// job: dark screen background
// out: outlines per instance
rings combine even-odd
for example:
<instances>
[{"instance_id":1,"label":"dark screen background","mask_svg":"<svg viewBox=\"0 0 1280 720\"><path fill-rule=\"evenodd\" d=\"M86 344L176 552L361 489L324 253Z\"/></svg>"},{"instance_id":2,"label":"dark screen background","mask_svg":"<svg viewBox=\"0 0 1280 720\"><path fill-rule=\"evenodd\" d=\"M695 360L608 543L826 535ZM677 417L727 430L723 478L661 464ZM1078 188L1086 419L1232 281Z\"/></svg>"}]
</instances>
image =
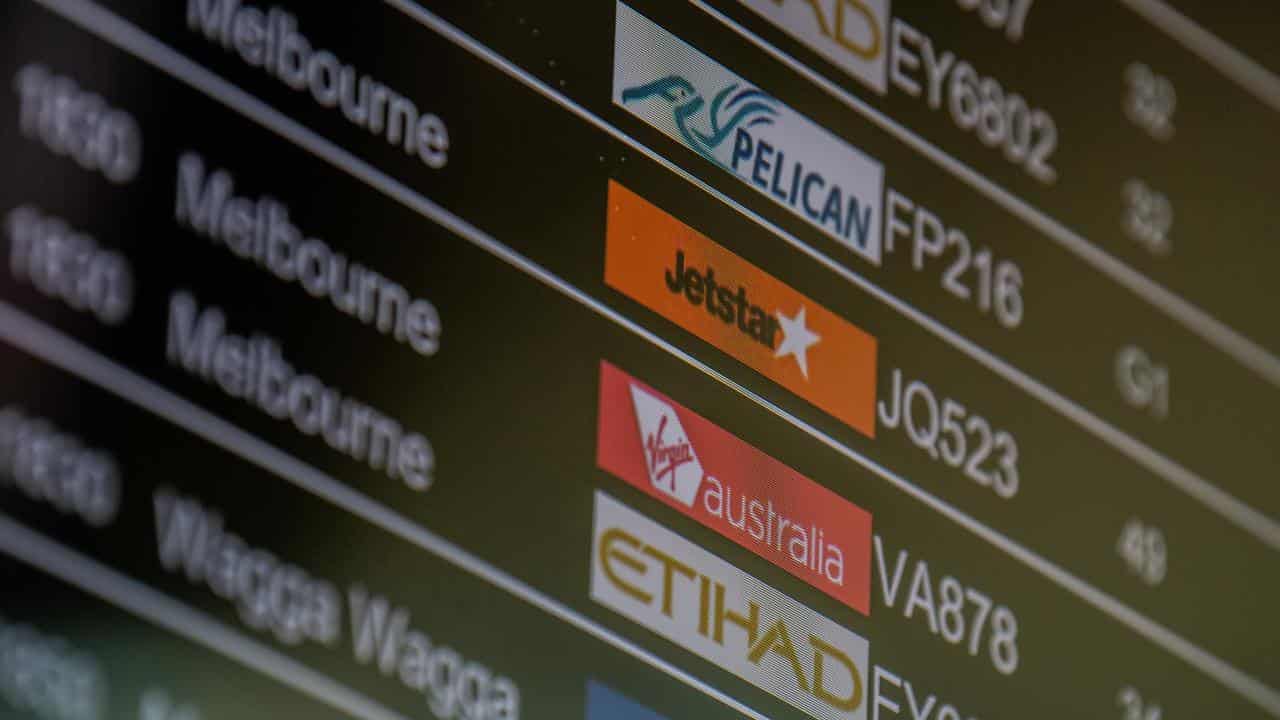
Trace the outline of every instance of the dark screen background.
<instances>
[{"instance_id":1,"label":"dark screen background","mask_svg":"<svg viewBox=\"0 0 1280 720\"><path fill-rule=\"evenodd\" d=\"M0 211L6 215L0 294L0 406L19 419L0 427L0 715L25 718L160 717L805 717L794 705L591 599L594 496L603 492L869 641L865 696L850 718L1280 717L1276 608L1280 593L1275 402L1280 375L1274 305L1277 58L1266 4L1162 2L1235 48L1248 63L1207 59L1123 2L1035 3L1016 42L962 2L892 3L885 28L906 25L1053 119L1055 181L1041 182L957 123L945 99L936 110L892 82L878 94L738 2L630 2L631 7L884 166L883 183L1021 274L1016 323L977 303L977 271L952 247L916 262L906 235L876 266L613 102L614 2L430 2L415 16L408 3L279 3L310 41L444 120L449 132L448 163L435 169L188 27L188 2L13 1L0 8L0 76L10 79L0 114ZM858 432L603 280L608 181L612 179L877 339L877 396L893 397L895 372L1017 439L1018 493L1005 499L882 419L874 438ZM600 362L607 361L872 514L877 547L866 616L596 467ZM434 304L442 326L439 351L426 356L198 233L176 216L180 157L192 154L233 177L235 196L281 202L294 228ZM173 299L181 295L224 314L226 334L274 339L288 364L430 440L433 484L419 491L172 361ZM164 560L160 496L196 502L248 547L333 589L340 607L331 641L291 640ZM73 106L87 97L132 119L142 143L136 174L117 183L59 140L102 125ZM356 588L378 596L432 647L424 670L402 655L361 658L351 599ZM1176 89L1172 136L1161 139L1126 113L1137 92L1135 63ZM130 310L114 325L74 301L95 287L106 252L128 265ZM1015 670L993 660L993 626L975 630L978 595L1017 618ZM44 286L18 263L21 207L63 224L42 235ZM83 467L113 467L114 513L95 523L77 509L92 486ZM22 67L46 69L44 124L23 129ZM826 79L821 85L746 39L745 31ZM518 687L518 711L498 710L498 677ZM933 617L960 587L960 620ZM946 277L972 289L968 300L947 289Z\"/></svg>"}]
</instances>

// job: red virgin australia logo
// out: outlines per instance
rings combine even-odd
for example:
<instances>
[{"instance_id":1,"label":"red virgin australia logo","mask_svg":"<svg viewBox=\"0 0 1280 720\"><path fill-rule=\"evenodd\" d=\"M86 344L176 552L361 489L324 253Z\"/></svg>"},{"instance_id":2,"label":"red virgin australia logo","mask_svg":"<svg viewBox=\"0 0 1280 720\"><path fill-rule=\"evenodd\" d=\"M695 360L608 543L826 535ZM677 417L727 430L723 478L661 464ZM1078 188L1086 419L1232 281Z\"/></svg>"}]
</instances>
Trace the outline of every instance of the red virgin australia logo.
<instances>
[{"instance_id":1,"label":"red virgin australia logo","mask_svg":"<svg viewBox=\"0 0 1280 720\"><path fill-rule=\"evenodd\" d=\"M659 421L657 431L646 436L644 442L654 482L668 492L674 492L676 471L683 465L695 462L691 444L683 437L670 444L666 444L664 434L669 426L669 417L664 414Z\"/></svg>"},{"instance_id":2,"label":"red virgin australia logo","mask_svg":"<svg viewBox=\"0 0 1280 720\"><path fill-rule=\"evenodd\" d=\"M637 424L644 450L645 460L650 482L656 490L675 498L691 508L703 479L703 469L674 407L664 400L633 383L630 388Z\"/></svg>"}]
</instances>

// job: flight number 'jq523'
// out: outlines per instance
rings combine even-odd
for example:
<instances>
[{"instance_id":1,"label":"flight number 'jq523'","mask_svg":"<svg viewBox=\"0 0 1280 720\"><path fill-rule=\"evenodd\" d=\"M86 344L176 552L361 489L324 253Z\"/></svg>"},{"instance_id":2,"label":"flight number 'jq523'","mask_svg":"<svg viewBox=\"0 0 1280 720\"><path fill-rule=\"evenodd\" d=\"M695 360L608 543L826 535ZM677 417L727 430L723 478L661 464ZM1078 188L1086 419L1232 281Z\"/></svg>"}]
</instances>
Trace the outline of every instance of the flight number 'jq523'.
<instances>
[{"instance_id":1,"label":"flight number 'jq523'","mask_svg":"<svg viewBox=\"0 0 1280 720\"><path fill-rule=\"evenodd\" d=\"M1018 447L1015 437L1005 429L993 429L990 422L951 398L943 398L940 404L937 394L921 379L904 379L902 370L896 368L892 371L891 390L878 402L878 415L882 426L892 429L902 428L910 441L934 459L956 469L963 468L964 475L981 486L990 488L1002 499L1012 499L1019 490Z\"/></svg>"}]
</instances>

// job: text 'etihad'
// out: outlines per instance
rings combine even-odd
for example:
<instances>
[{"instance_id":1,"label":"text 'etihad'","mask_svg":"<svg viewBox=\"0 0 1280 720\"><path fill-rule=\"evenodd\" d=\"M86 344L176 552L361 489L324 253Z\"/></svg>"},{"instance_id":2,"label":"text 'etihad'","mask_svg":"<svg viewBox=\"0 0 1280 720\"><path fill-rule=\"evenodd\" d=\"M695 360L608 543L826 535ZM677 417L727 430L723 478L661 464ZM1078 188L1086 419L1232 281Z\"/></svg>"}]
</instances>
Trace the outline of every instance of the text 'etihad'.
<instances>
[{"instance_id":1,"label":"text 'etihad'","mask_svg":"<svg viewBox=\"0 0 1280 720\"><path fill-rule=\"evenodd\" d=\"M603 493L596 492L592 557L591 598L629 619L820 720L863 720L866 716L866 687L869 647L868 641L636 512Z\"/></svg>"}]
</instances>

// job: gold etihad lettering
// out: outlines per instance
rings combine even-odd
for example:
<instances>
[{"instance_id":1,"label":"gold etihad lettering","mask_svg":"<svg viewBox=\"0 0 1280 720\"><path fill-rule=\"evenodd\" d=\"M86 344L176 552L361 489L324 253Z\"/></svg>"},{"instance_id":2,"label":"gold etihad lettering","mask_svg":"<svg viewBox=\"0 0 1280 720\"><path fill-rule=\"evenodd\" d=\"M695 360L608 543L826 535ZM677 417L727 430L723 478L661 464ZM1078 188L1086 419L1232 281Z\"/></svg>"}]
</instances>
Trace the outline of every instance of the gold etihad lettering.
<instances>
[{"instance_id":1,"label":"gold etihad lettering","mask_svg":"<svg viewBox=\"0 0 1280 720\"><path fill-rule=\"evenodd\" d=\"M815 649L814 676L814 693L818 698L827 702L840 710L851 711L858 707L861 702L863 689L861 683L861 679L849 657L838 649L814 635L810 634L809 641ZM841 698L826 690L823 681L824 664L822 660L826 657L831 657L843 665L852 678L853 688L849 698Z\"/></svg>"},{"instance_id":2,"label":"gold etihad lettering","mask_svg":"<svg viewBox=\"0 0 1280 720\"><path fill-rule=\"evenodd\" d=\"M697 577L696 571L673 557L651 546L644 547L644 553L662 563L663 571L662 594L662 601L661 610L668 618L673 616L672 602L674 586L673 578L675 571L692 580Z\"/></svg>"},{"instance_id":3,"label":"gold etihad lettering","mask_svg":"<svg viewBox=\"0 0 1280 720\"><path fill-rule=\"evenodd\" d=\"M873 11L860 0L835 0L833 11L834 31L827 18L827 12L820 0L801 0L810 6L818 23L820 31L823 35L833 40L842 47L865 60L872 60L880 53L882 45L882 35ZM862 16L870 34L870 43L864 46L857 44L846 34L846 19L849 12L854 12ZM773 0L775 5L781 6L786 0Z\"/></svg>"},{"instance_id":4,"label":"gold etihad lettering","mask_svg":"<svg viewBox=\"0 0 1280 720\"><path fill-rule=\"evenodd\" d=\"M756 602L748 601L744 612L726 606L726 587L667 553L650 546L621 528L613 528L601 533L597 554L605 577L623 593L645 605L652 605L658 596L621 576L620 570L639 577L659 576L661 585L659 607L664 616L674 617L676 600L675 585L678 576L698 584L698 633L722 646L726 645L726 624L736 626L745 636L745 658L757 667L766 655L774 652L788 662L799 689L841 711L852 711L862 703L863 689L857 668L848 654L814 634L808 633L806 639L813 654L812 672L807 674L785 618L777 618L761 633L761 608ZM828 675L828 660L840 665L852 679L852 689L847 697L841 697L827 687L824 680Z\"/></svg>"},{"instance_id":5,"label":"gold etihad lettering","mask_svg":"<svg viewBox=\"0 0 1280 720\"><path fill-rule=\"evenodd\" d=\"M795 647L791 640L785 623L780 618L771 626L758 643L753 646L748 655L748 659L757 665L767 652L776 652L790 663L798 684L803 691L812 692L799 661ZM820 662L815 655L815 670Z\"/></svg>"},{"instance_id":6,"label":"gold etihad lettering","mask_svg":"<svg viewBox=\"0 0 1280 720\"><path fill-rule=\"evenodd\" d=\"M641 574L648 568L644 563L621 551L613 548L614 543L624 544L639 550L644 546L632 536L624 531L615 528L604 533L600 540L601 565L605 574L613 584L626 594L646 605L652 601L653 595L623 580L617 573L612 563L614 561L621 563L634 573Z\"/></svg>"}]
</instances>

